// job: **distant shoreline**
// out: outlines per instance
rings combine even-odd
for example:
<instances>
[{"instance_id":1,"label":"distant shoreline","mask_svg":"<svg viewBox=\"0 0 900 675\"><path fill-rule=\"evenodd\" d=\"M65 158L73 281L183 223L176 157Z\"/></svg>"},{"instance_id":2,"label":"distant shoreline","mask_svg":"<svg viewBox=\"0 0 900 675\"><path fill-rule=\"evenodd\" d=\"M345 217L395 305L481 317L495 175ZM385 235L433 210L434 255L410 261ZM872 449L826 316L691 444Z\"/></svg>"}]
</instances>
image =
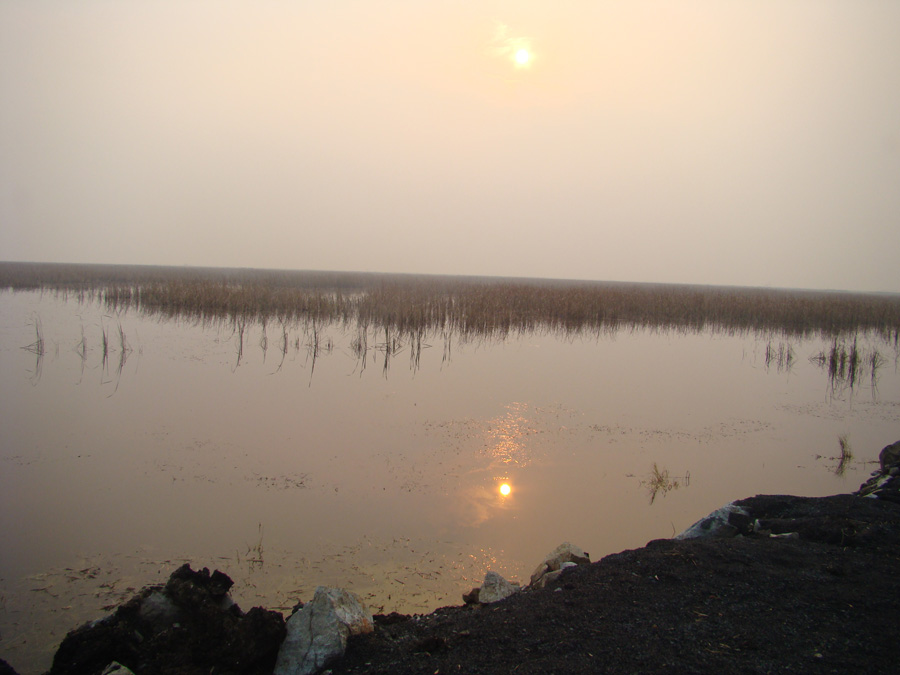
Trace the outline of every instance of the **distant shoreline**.
<instances>
[{"instance_id":1,"label":"distant shoreline","mask_svg":"<svg viewBox=\"0 0 900 675\"><path fill-rule=\"evenodd\" d=\"M293 280L297 282L307 282L311 280L328 283L336 279L355 281L363 285L375 282L427 280L481 284L514 284L560 286L581 286L655 288L679 288L697 290L768 291L786 293L900 297L900 291L869 291L821 288L802 288L724 284L700 284L679 282L637 281L544 277L513 277L509 276L390 272L350 270L328 270L273 268L105 263L84 263L21 261L0 261L0 286L5 286L7 277L38 274L49 282L52 278L68 279L75 284L86 278L95 278L97 283L148 280L164 281L174 278L205 278L215 280L227 279L236 281Z\"/></svg>"}]
</instances>

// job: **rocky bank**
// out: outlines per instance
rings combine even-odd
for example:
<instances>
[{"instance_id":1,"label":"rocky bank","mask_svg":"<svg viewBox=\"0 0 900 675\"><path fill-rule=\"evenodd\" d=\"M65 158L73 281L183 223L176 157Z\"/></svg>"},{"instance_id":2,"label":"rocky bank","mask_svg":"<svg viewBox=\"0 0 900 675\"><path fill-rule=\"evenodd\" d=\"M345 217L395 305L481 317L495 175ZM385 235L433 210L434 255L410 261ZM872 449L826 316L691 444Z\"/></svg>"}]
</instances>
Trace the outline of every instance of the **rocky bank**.
<instances>
[{"instance_id":1,"label":"rocky bank","mask_svg":"<svg viewBox=\"0 0 900 675\"><path fill-rule=\"evenodd\" d=\"M418 616L370 616L351 592L321 588L286 621L281 614L256 607L244 613L227 596L232 583L226 575L184 566L173 573L165 586L145 589L109 616L76 629L65 638L54 659L50 674L245 674L456 673L897 673L895 626L900 625L900 441L882 450L880 468L856 493L819 498L767 495L732 502L672 540L654 540L642 548L611 555L593 564L579 548L564 544L538 565L529 585L521 589L490 572L482 586L465 593L465 604ZM0 661L0 675L15 672Z\"/></svg>"}]
</instances>

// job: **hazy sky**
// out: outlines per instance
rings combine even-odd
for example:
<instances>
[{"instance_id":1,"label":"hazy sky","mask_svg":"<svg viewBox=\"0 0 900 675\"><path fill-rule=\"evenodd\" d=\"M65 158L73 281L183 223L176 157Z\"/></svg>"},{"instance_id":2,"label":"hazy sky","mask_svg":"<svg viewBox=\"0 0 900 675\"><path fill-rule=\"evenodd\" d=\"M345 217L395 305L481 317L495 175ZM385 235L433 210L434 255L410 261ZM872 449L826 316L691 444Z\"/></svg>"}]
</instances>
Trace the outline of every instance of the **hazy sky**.
<instances>
[{"instance_id":1,"label":"hazy sky","mask_svg":"<svg viewBox=\"0 0 900 675\"><path fill-rule=\"evenodd\" d=\"M604 1L286 0L0 0L0 259L444 273L900 291L900 3L895 0L632 0Z\"/></svg>"}]
</instances>

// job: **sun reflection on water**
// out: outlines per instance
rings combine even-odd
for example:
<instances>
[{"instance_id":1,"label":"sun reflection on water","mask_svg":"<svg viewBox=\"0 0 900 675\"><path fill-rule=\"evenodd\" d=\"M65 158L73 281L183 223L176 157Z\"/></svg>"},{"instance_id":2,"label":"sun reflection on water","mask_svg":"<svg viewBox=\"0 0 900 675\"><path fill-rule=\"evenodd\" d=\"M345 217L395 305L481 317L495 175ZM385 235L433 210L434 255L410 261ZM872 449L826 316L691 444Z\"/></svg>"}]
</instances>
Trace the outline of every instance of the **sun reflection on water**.
<instances>
[{"instance_id":1,"label":"sun reflection on water","mask_svg":"<svg viewBox=\"0 0 900 675\"><path fill-rule=\"evenodd\" d=\"M542 465L550 452L558 448L559 434L566 433L578 413L559 405L540 407L524 402L504 403L495 415L479 419L465 419L426 425L426 431L439 434L436 444L446 453L453 453L455 460L441 478L445 494L452 497L452 505L447 512L459 526L476 527L496 519L516 519L521 509L529 507L527 496L535 494L533 469Z\"/></svg>"},{"instance_id":2,"label":"sun reflection on water","mask_svg":"<svg viewBox=\"0 0 900 675\"><path fill-rule=\"evenodd\" d=\"M488 421L485 426L486 445L485 452L497 462L522 468L526 467L532 460L524 441L528 437L538 433L532 421L525 416L528 406L522 403L515 402L508 405L506 414Z\"/></svg>"}]
</instances>

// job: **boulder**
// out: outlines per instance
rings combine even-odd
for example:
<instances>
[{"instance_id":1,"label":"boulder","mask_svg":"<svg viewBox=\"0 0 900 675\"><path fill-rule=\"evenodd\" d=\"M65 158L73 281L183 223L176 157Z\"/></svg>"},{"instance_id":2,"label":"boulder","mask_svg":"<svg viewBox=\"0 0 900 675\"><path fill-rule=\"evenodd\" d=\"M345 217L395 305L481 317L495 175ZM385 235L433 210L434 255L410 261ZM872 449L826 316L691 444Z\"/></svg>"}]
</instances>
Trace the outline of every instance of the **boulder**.
<instances>
[{"instance_id":1,"label":"boulder","mask_svg":"<svg viewBox=\"0 0 900 675\"><path fill-rule=\"evenodd\" d=\"M590 564L589 554L569 542L565 542L548 554L531 575L531 587L536 588L541 588L560 575L556 574L551 578L546 577L552 573L561 572L565 563L571 563L575 565Z\"/></svg>"},{"instance_id":2,"label":"boulder","mask_svg":"<svg viewBox=\"0 0 900 675\"><path fill-rule=\"evenodd\" d=\"M320 587L316 589L314 598L287 620L287 635L279 651L274 671L275 675L312 675L344 654L349 636L374 631L374 626L372 617L355 594L340 588Z\"/></svg>"},{"instance_id":3,"label":"boulder","mask_svg":"<svg viewBox=\"0 0 900 675\"><path fill-rule=\"evenodd\" d=\"M519 583L510 583L499 574L492 571L488 571L478 594L478 602L482 604L488 604L500 601L514 594L520 590Z\"/></svg>"},{"instance_id":4,"label":"boulder","mask_svg":"<svg viewBox=\"0 0 900 675\"><path fill-rule=\"evenodd\" d=\"M577 564L573 562L563 562L561 565L559 570L552 571L545 574L541 577L535 586L535 588L540 588L548 586L557 580L563 574L566 569L577 567Z\"/></svg>"},{"instance_id":5,"label":"boulder","mask_svg":"<svg viewBox=\"0 0 900 675\"><path fill-rule=\"evenodd\" d=\"M881 473L888 473L892 466L900 464L900 440L883 448L880 453L879 457L881 468Z\"/></svg>"},{"instance_id":6,"label":"boulder","mask_svg":"<svg viewBox=\"0 0 900 675\"><path fill-rule=\"evenodd\" d=\"M749 513L743 508L732 502L701 519L673 538L677 540L718 537L732 537L741 532L749 531L750 523Z\"/></svg>"}]
</instances>

